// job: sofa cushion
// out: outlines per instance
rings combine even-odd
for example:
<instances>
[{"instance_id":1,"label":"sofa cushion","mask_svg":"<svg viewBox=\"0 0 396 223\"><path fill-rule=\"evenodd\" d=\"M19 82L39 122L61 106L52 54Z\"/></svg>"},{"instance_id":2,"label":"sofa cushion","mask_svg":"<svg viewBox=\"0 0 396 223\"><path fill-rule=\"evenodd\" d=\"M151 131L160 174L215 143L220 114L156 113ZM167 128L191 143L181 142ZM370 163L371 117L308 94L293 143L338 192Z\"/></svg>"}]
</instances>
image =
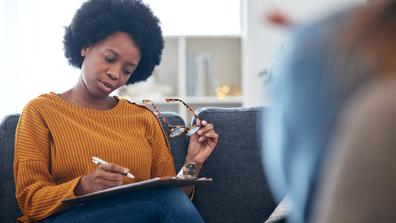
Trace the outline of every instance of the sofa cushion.
<instances>
[{"instance_id":1,"label":"sofa cushion","mask_svg":"<svg viewBox=\"0 0 396 223\"><path fill-rule=\"evenodd\" d=\"M204 185L196 187L196 195L193 201L204 219L208 223L214 222L218 223L225 222L264 222L270 215L276 205L270 191L264 174L260 155L262 147L261 133L262 127L261 117L266 108L253 107L251 108L201 108L196 111L201 120L205 120L214 124L215 129L219 136L217 147L205 163L199 176L212 177L214 181L208 185Z\"/></svg>"},{"instance_id":2,"label":"sofa cushion","mask_svg":"<svg viewBox=\"0 0 396 223\"><path fill-rule=\"evenodd\" d=\"M20 116L15 114L4 117L1 123L0 128L0 183L1 187L0 194L0 222L5 223L11 222L15 222L17 217L21 215L15 196L15 186L13 178L13 170L14 148L14 139L16 126Z\"/></svg>"}]
</instances>

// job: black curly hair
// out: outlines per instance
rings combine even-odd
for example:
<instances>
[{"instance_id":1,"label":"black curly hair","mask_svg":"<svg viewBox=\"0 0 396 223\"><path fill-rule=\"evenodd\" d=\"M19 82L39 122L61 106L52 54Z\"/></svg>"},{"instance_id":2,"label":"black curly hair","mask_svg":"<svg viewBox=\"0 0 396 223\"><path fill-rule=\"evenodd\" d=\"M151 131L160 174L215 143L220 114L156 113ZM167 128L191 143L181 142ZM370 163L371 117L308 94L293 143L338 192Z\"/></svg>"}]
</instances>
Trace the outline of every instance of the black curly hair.
<instances>
[{"instance_id":1,"label":"black curly hair","mask_svg":"<svg viewBox=\"0 0 396 223\"><path fill-rule=\"evenodd\" d=\"M150 8L140 0L89 0L82 5L77 11L70 25L65 27L64 44L64 48L65 56L71 65L80 69L83 61L81 54L81 49L94 45L112 34L119 31L128 33L138 46L141 52L141 59L136 69L126 84L130 84L145 80L152 74L154 67L160 63L161 59L162 51L164 47L164 41L159 19L155 16Z\"/></svg>"}]
</instances>

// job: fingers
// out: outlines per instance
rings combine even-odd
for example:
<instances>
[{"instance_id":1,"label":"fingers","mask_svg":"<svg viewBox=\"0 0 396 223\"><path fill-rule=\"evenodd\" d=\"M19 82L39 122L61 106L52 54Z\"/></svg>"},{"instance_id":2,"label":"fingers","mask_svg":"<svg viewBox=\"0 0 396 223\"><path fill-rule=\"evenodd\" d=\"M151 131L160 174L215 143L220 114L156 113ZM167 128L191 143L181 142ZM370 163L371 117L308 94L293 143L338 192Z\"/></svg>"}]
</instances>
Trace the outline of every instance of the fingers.
<instances>
[{"instance_id":1,"label":"fingers","mask_svg":"<svg viewBox=\"0 0 396 223\"><path fill-rule=\"evenodd\" d=\"M106 163L108 164L103 164L99 165L99 168L105 171L110 172L122 174L124 174L128 173L129 169L126 168L118 165L116 164L110 163Z\"/></svg>"},{"instance_id":2,"label":"fingers","mask_svg":"<svg viewBox=\"0 0 396 223\"><path fill-rule=\"evenodd\" d=\"M96 178L105 180L114 181L122 181L124 177L125 176L119 173L110 172L106 171L100 169L100 170L96 172Z\"/></svg>"},{"instance_id":3,"label":"fingers","mask_svg":"<svg viewBox=\"0 0 396 223\"><path fill-rule=\"evenodd\" d=\"M198 140L200 142L202 142L208 139L213 140L211 141L217 142L218 136L217 132L216 134L214 130L212 130L200 136Z\"/></svg>"},{"instance_id":4,"label":"fingers","mask_svg":"<svg viewBox=\"0 0 396 223\"><path fill-rule=\"evenodd\" d=\"M203 120L201 123L203 127L196 133L200 136L198 140L199 142L203 142L204 141L208 138L210 138L216 142L218 138L218 134L216 133L214 129L214 125L211 123L207 123L207 121Z\"/></svg>"},{"instance_id":5,"label":"fingers","mask_svg":"<svg viewBox=\"0 0 396 223\"><path fill-rule=\"evenodd\" d=\"M122 185L124 176L122 173L127 173L128 169L118 165L110 163L106 164L100 164L94 173L93 172L92 183L96 189L94 190L100 190L109 188Z\"/></svg>"},{"instance_id":6,"label":"fingers","mask_svg":"<svg viewBox=\"0 0 396 223\"><path fill-rule=\"evenodd\" d=\"M81 195L101 190L113 187L122 185L124 176L118 172L112 172L121 170L117 167L112 164L101 164L94 172L88 175L82 176L75 190L76 195Z\"/></svg>"},{"instance_id":7,"label":"fingers","mask_svg":"<svg viewBox=\"0 0 396 223\"><path fill-rule=\"evenodd\" d=\"M100 179L111 181L122 181L125 175L129 170L127 168L114 164L111 163L107 164L100 164L96 172L97 177Z\"/></svg>"},{"instance_id":8,"label":"fingers","mask_svg":"<svg viewBox=\"0 0 396 223\"><path fill-rule=\"evenodd\" d=\"M213 124L209 123L208 124L205 120L201 122L201 126L202 126L197 133L199 134L197 135L202 135L208 132L209 131L214 129L214 128Z\"/></svg>"}]
</instances>

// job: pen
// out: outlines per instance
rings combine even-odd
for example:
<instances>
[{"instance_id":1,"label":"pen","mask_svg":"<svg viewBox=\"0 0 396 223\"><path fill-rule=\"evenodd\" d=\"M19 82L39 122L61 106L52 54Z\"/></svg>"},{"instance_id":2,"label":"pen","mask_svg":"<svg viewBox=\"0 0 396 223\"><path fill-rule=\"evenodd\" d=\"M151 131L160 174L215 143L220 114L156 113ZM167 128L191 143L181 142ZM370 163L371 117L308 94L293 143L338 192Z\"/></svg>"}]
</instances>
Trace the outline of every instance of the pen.
<instances>
[{"instance_id":1,"label":"pen","mask_svg":"<svg viewBox=\"0 0 396 223\"><path fill-rule=\"evenodd\" d=\"M109 163L97 157L93 156L92 158L92 162L96 164L107 164ZM135 178L134 174L133 176L130 172L126 173L121 173L121 174L130 178Z\"/></svg>"}]
</instances>

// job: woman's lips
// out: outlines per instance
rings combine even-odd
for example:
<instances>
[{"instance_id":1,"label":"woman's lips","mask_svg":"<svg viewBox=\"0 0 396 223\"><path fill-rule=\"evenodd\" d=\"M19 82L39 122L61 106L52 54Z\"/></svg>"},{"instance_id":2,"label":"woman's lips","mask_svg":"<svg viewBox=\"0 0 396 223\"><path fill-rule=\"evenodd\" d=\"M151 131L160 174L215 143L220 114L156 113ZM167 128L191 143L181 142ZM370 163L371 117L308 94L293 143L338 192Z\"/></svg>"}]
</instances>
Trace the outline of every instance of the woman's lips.
<instances>
[{"instance_id":1,"label":"woman's lips","mask_svg":"<svg viewBox=\"0 0 396 223\"><path fill-rule=\"evenodd\" d=\"M102 92L107 93L107 94L112 92L114 88L111 84L105 82L99 81L99 88Z\"/></svg>"}]
</instances>

